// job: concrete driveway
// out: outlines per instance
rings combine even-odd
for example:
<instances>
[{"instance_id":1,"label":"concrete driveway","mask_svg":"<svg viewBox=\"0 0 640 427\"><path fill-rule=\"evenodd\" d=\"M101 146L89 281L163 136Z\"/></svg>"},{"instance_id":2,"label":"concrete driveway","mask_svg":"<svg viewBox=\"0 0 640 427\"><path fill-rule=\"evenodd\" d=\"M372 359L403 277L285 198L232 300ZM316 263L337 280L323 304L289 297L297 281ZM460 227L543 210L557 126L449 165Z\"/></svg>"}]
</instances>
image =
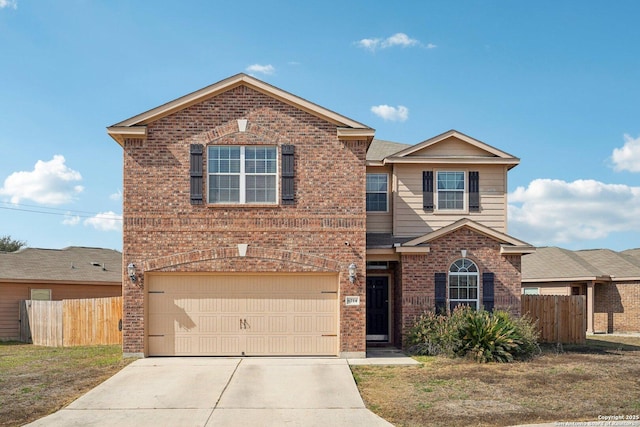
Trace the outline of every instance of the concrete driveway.
<instances>
[{"instance_id":1,"label":"concrete driveway","mask_svg":"<svg viewBox=\"0 0 640 427\"><path fill-rule=\"evenodd\" d=\"M260 426L392 426L365 408L350 371L347 359L289 358L150 358L137 360L103 383L58 412L34 422L28 426L237 426L245 425Z\"/></svg>"}]
</instances>

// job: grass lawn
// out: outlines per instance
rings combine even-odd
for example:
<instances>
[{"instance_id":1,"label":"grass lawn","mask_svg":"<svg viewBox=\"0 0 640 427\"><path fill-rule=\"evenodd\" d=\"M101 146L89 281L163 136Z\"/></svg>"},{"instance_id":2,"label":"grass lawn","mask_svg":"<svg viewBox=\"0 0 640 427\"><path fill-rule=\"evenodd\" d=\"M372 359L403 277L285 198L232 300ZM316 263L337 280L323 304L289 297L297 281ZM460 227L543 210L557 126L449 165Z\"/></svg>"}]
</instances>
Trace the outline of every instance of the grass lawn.
<instances>
[{"instance_id":1,"label":"grass lawn","mask_svg":"<svg viewBox=\"0 0 640 427\"><path fill-rule=\"evenodd\" d=\"M65 406L114 374L128 364L133 359L122 359L122 351L120 346L67 347L63 348L34 346L29 344L0 342L0 426L19 426L47 415Z\"/></svg>"},{"instance_id":2,"label":"grass lawn","mask_svg":"<svg viewBox=\"0 0 640 427\"><path fill-rule=\"evenodd\" d=\"M599 415L640 415L640 337L590 336L585 346L545 347L542 354L531 361L506 364L477 364L471 361L438 357L417 357L422 366L352 366L352 370L362 396L368 408L397 426L499 426L560 421L597 421Z\"/></svg>"}]
</instances>

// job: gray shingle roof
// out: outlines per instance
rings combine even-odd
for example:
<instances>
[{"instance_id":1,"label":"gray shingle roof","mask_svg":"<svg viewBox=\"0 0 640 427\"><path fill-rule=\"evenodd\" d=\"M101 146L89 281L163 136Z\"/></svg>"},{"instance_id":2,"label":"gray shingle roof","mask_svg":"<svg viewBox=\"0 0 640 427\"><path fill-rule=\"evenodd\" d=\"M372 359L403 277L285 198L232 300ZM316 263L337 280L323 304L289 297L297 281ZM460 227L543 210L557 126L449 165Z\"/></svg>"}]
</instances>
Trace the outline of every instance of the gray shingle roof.
<instances>
[{"instance_id":1,"label":"gray shingle roof","mask_svg":"<svg viewBox=\"0 0 640 427\"><path fill-rule=\"evenodd\" d=\"M635 258L627 253L617 252L607 249L601 249L573 251L556 247L540 247L533 253L522 257L522 281L543 280L559 280L573 278L606 278L610 276L619 279L640 277L640 256Z\"/></svg>"},{"instance_id":2,"label":"gray shingle roof","mask_svg":"<svg viewBox=\"0 0 640 427\"><path fill-rule=\"evenodd\" d=\"M405 149L412 145L401 143L374 139L371 144L367 152L366 159L368 161L380 161L387 157Z\"/></svg>"},{"instance_id":3,"label":"gray shingle roof","mask_svg":"<svg viewBox=\"0 0 640 427\"><path fill-rule=\"evenodd\" d=\"M122 282L122 255L119 251L107 249L82 247L68 247L63 249L51 249L25 248L15 252L0 252L0 280L50 280L70 282Z\"/></svg>"}]
</instances>

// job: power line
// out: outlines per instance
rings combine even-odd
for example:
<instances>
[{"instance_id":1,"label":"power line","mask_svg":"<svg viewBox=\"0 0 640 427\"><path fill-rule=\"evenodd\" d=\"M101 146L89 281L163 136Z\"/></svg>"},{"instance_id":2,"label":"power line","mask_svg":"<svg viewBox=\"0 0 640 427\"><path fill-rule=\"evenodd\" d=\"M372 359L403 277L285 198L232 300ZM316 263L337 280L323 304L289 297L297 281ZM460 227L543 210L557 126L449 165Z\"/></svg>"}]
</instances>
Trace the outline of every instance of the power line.
<instances>
[{"instance_id":1,"label":"power line","mask_svg":"<svg viewBox=\"0 0 640 427\"><path fill-rule=\"evenodd\" d=\"M0 209L34 213L68 217L69 216L73 216L83 218L93 218L98 215L101 215L101 218L117 221L122 221L122 218L112 215L108 215L103 213L83 211L68 210L55 208L44 208L31 205L13 204L13 206L0 206ZM38 208L40 210L34 209L27 209L19 207L12 207L14 206L18 206ZM59 211L57 212L50 212L52 211ZM1 203L7 203L5 202L0 202ZM48 210L41 210L46 209Z\"/></svg>"}]
</instances>

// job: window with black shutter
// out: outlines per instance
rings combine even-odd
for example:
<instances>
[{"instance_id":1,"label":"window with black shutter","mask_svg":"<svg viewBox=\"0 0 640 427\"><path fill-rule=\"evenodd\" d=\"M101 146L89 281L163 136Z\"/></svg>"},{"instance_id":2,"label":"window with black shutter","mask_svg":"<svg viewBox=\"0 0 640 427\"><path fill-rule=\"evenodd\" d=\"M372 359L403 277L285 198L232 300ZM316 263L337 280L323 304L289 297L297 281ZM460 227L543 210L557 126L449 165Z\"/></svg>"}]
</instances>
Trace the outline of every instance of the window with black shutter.
<instances>
[{"instance_id":1,"label":"window with black shutter","mask_svg":"<svg viewBox=\"0 0 640 427\"><path fill-rule=\"evenodd\" d=\"M489 311L493 310L494 306L494 273L490 272L486 272L482 274L483 290L483 305L485 310Z\"/></svg>"},{"instance_id":2,"label":"window with black shutter","mask_svg":"<svg viewBox=\"0 0 640 427\"><path fill-rule=\"evenodd\" d=\"M282 167L281 184L282 182L281 194L282 204L290 205L295 203L295 197L294 178L295 174L294 153L294 145L284 145L281 147Z\"/></svg>"},{"instance_id":3,"label":"window with black shutter","mask_svg":"<svg viewBox=\"0 0 640 427\"><path fill-rule=\"evenodd\" d=\"M190 202L194 205L199 205L203 204L203 144L190 144Z\"/></svg>"},{"instance_id":4,"label":"window with black shutter","mask_svg":"<svg viewBox=\"0 0 640 427\"><path fill-rule=\"evenodd\" d=\"M434 212L433 182L433 171L423 171L423 209L428 212Z\"/></svg>"},{"instance_id":5,"label":"window with black shutter","mask_svg":"<svg viewBox=\"0 0 640 427\"><path fill-rule=\"evenodd\" d=\"M469 212L480 212L480 205L479 182L479 172L475 171L469 171Z\"/></svg>"},{"instance_id":6,"label":"window with black shutter","mask_svg":"<svg viewBox=\"0 0 640 427\"><path fill-rule=\"evenodd\" d=\"M436 313L441 314L446 313L446 301L447 273L435 273L434 279L435 283L435 305Z\"/></svg>"}]
</instances>

